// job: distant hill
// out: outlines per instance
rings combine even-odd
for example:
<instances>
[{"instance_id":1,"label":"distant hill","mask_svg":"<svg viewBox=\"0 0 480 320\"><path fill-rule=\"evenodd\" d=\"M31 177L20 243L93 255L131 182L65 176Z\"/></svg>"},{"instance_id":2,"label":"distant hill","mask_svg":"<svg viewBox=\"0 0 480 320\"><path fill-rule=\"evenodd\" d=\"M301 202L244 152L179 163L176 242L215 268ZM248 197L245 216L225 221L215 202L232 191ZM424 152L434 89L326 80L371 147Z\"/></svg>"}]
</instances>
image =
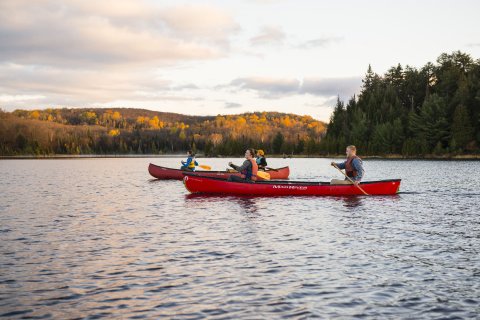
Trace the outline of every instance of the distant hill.
<instances>
[{"instance_id":1,"label":"distant hill","mask_svg":"<svg viewBox=\"0 0 480 320\"><path fill-rule=\"evenodd\" d=\"M274 112L258 112L235 115L195 116L153 111L144 109L124 108L64 108L60 109L26 110L16 110L12 112L0 112L0 155L44 155L67 154L164 154L179 153L191 149L213 156L218 155L241 155L247 147L264 149L267 153L312 154L318 152L319 145L326 128L326 124L307 116Z\"/></svg>"}]
</instances>

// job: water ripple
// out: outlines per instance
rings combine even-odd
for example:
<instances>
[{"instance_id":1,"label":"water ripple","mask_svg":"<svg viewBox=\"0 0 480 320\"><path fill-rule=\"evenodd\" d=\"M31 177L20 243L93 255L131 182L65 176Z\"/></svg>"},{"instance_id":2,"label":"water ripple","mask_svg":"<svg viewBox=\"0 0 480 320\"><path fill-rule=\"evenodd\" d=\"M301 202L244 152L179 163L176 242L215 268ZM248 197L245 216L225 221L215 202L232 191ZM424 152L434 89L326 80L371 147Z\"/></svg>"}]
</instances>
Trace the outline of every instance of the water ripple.
<instances>
[{"instance_id":1,"label":"water ripple","mask_svg":"<svg viewBox=\"0 0 480 320\"><path fill-rule=\"evenodd\" d=\"M180 181L159 181L149 178L146 168L150 161L176 166L179 159L84 159L80 160L25 160L0 162L0 242L0 319L72 319L121 318L230 319L273 318L290 319L325 318L411 318L420 319L443 318L476 318L480 312L480 224L477 209L480 202L478 162L418 161L365 161L368 179L402 178L401 194L393 197L374 197L274 198L189 195ZM338 173L331 170L328 159L270 159L272 166L290 165L293 179L318 177L339 178ZM208 159L207 163L221 170L230 159ZM446 176L432 184L439 170ZM462 172L469 172L468 184Z\"/></svg>"}]
</instances>

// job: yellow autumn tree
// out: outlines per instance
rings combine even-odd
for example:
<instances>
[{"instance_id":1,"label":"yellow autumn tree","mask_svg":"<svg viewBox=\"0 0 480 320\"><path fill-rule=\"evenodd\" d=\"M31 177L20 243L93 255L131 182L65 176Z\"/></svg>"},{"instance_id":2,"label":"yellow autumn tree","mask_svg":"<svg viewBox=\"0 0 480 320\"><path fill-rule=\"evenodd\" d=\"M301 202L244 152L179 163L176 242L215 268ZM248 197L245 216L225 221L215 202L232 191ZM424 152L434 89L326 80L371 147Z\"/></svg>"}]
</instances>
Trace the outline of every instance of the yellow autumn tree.
<instances>
[{"instance_id":1,"label":"yellow autumn tree","mask_svg":"<svg viewBox=\"0 0 480 320\"><path fill-rule=\"evenodd\" d=\"M235 126L239 128L241 128L245 126L247 122L247 121L244 117L240 116L235 120Z\"/></svg>"},{"instance_id":2,"label":"yellow autumn tree","mask_svg":"<svg viewBox=\"0 0 480 320\"><path fill-rule=\"evenodd\" d=\"M141 116L138 116L136 120L136 123L140 125L143 125L145 122L145 117Z\"/></svg>"},{"instance_id":3,"label":"yellow autumn tree","mask_svg":"<svg viewBox=\"0 0 480 320\"><path fill-rule=\"evenodd\" d=\"M223 141L223 137L222 134L216 133L209 135L209 138L211 142L212 142L215 147Z\"/></svg>"},{"instance_id":4,"label":"yellow autumn tree","mask_svg":"<svg viewBox=\"0 0 480 320\"><path fill-rule=\"evenodd\" d=\"M149 120L149 127L153 129L159 129L160 127L159 125L160 121L158 117L156 116L153 117L153 118Z\"/></svg>"},{"instance_id":5,"label":"yellow autumn tree","mask_svg":"<svg viewBox=\"0 0 480 320\"><path fill-rule=\"evenodd\" d=\"M113 111L112 118L115 121L117 121L121 119L121 115L120 112L116 111L114 113Z\"/></svg>"},{"instance_id":6,"label":"yellow autumn tree","mask_svg":"<svg viewBox=\"0 0 480 320\"><path fill-rule=\"evenodd\" d=\"M86 111L81 115L81 119L87 123L93 125L93 124L97 124L97 116L95 112L91 111Z\"/></svg>"},{"instance_id":7,"label":"yellow autumn tree","mask_svg":"<svg viewBox=\"0 0 480 320\"><path fill-rule=\"evenodd\" d=\"M288 128L292 126L292 122L289 116L287 116L283 118L281 123L286 127Z\"/></svg>"},{"instance_id":8,"label":"yellow autumn tree","mask_svg":"<svg viewBox=\"0 0 480 320\"><path fill-rule=\"evenodd\" d=\"M118 136L120 134L120 130L118 129L114 129L110 130L108 134L113 137Z\"/></svg>"},{"instance_id":9,"label":"yellow autumn tree","mask_svg":"<svg viewBox=\"0 0 480 320\"><path fill-rule=\"evenodd\" d=\"M181 140L185 140L186 138L186 134L184 130L181 130L179 136L179 137Z\"/></svg>"},{"instance_id":10,"label":"yellow autumn tree","mask_svg":"<svg viewBox=\"0 0 480 320\"><path fill-rule=\"evenodd\" d=\"M35 110L31 112L30 113L30 117L33 119L39 119L40 117L40 112L36 110Z\"/></svg>"}]
</instances>

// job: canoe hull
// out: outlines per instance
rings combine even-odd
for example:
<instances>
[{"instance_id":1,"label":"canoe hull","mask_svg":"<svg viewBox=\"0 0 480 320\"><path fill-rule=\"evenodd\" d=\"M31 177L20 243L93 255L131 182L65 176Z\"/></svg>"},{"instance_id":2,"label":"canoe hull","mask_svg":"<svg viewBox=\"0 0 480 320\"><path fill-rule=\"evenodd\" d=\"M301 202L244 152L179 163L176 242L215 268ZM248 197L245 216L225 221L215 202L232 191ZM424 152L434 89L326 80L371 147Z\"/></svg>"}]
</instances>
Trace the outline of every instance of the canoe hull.
<instances>
[{"instance_id":1,"label":"canoe hull","mask_svg":"<svg viewBox=\"0 0 480 320\"><path fill-rule=\"evenodd\" d=\"M183 180L186 189L192 193L217 194L242 195L259 196L346 196L363 195L359 188L353 185L333 185L323 182L313 182L263 181L254 183L236 182L229 182L224 180L188 173ZM370 195L393 195L397 193L399 189L401 180L397 179L394 180L387 180L367 182L361 183L361 187Z\"/></svg>"},{"instance_id":2,"label":"canoe hull","mask_svg":"<svg viewBox=\"0 0 480 320\"><path fill-rule=\"evenodd\" d=\"M184 177L184 175L187 171L159 166L150 163L148 169L150 175L158 179L166 180L170 179L177 180L182 180ZM205 176L227 179L231 175L241 176L241 173L231 173L224 171L205 171L199 170L194 172ZM288 179L290 171L288 166L282 168L276 169L279 171L270 170L266 170L270 175L270 179Z\"/></svg>"}]
</instances>

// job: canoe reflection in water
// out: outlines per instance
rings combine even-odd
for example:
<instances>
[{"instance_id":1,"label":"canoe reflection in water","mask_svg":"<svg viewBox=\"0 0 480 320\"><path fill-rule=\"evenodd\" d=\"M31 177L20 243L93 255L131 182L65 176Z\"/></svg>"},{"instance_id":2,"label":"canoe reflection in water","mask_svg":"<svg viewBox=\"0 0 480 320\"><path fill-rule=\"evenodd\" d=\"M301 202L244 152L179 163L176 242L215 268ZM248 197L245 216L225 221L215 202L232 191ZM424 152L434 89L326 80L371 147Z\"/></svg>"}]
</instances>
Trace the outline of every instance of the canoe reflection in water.
<instances>
[{"instance_id":1,"label":"canoe reflection in water","mask_svg":"<svg viewBox=\"0 0 480 320\"><path fill-rule=\"evenodd\" d=\"M250 214L258 214L259 210L257 203L257 199L259 199L262 197L242 196L222 196L216 195L194 194L185 195L186 202L192 202L196 204L203 204L214 205L227 202L231 204L232 207L237 205L243 210L241 211Z\"/></svg>"},{"instance_id":2,"label":"canoe reflection in water","mask_svg":"<svg viewBox=\"0 0 480 320\"><path fill-rule=\"evenodd\" d=\"M354 196L352 197L341 197L341 198L344 202L344 207L352 209L363 206L362 205L362 197Z\"/></svg>"},{"instance_id":3,"label":"canoe reflection in water","mask_svg":"<svg viewBox=\"0 0 480 320\"><path fill-rule=\"evenodd\" d=\"M225 196L206 194L189 194L185 196L186 202L191 204L198 209L198 205L211 206L217 206L224 207L227 201L234 212L241 208L241 212L248 214L259 214L264 208L264 206L258 204L264 200L271 201L272 199L285 200L285 197L273 197L251 196ZM320 201L324 202L329 201L341 202L345 208L352 209L359 209L364 207L366 201L375 201L379 202L388 201L397 201L401 197L398 195L392 195L394 196L375 197L374 199L361 196L328 196L320 198L304 197L290 197L291 201L308 202L316 202Z\"/></svg>"}]
</instances>

